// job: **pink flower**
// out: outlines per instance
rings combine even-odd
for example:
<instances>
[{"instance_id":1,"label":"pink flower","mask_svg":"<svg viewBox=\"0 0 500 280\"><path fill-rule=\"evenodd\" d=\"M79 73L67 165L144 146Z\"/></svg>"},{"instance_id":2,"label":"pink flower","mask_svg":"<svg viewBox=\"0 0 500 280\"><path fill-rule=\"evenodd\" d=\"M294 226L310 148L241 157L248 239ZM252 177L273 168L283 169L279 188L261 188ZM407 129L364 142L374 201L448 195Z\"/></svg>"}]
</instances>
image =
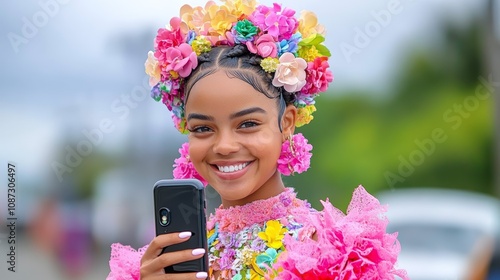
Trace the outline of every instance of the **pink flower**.
<instances>
[{"instance_id":1,"label":"pink flower","mask_svg":"<svg viewBox=\"0 0 500 280\"><path fill-rule=\"evenodd\" d=\"M325 209L318 213L303 213L296 215L298 222L304 222L315 227L317 240L310 239L302 240L297 240L290 236L285 237L284 242L287 253L280 255L277 261L273 266L275 270L280 269L279 276L275 279L394 279L395 274L403 279L408 279L406 272L395 268L396 263L400 248L399 244L396 238L397 233L391 234L386 233L387 219L382 215L387 209L383 206L361 186L355 190L346 215L331 205L328 201L322 203Z\"/></svg>"},{"instance_id":2,"label":"pink flower","mask_svg":"<svg viewBox=\"0 0 500 280\"><path fill-rule=\"evenodd\" d=\"M249 16L250 21L252 21L260 30L265 32L270 35L278 41L281 41L282 39L289 40L293 34L297 31L299 23L295 17L295 11L286 7L282 12L281 9L281 5L274 3L273 7L269 7L262 5L258 6L254 12Z\"/></svg>"},{"instance_id":3,"label":"pink flower","mask_svg":"<svg viewBox=\"0 0 500 280\"><path fill-rule=\"evenodd\" d=\"M173 171L173 175L175 179L196 179L200 180L205 187L208 184L195 169L193 164L190 160L189 155L189 143L184 143L179 150L181 157L174 160L175 164L173 165L174 169Z\"/></svg>"},{"instance_id":4,"label":"pink flower","mask_svg":"<svg viewBox=\"0 0 500 280\"><path fill-rule=\"evenodd\" d=\"M297 58L291 53L284 53L279 59L279 64L275 73L273 81L272 80L273 85L277 87L284 86L285 90L291 93L299 91L306 84L305 77L306 79L306 74L305 70L307 66L307 62L301 58Z\"/></svg>"},{"instance_id":5,"label":"pink flower","mask_svg":"<svg viewBox=\"0 0 500 280\"><path fill-rule=\"evenodd\" d=\"M259 54L262 58L273 57L273 58L277 57L277 45L274 39L271 35L267 34L266 34L259 37L258 38L255 42L247 42L246 44L249 51L253 53Z\"/></svg>"},{"instance_id":6,"label":"pink flower","mask_svg":"<svg viewBox=\"0 0 500 280\"><path fill-rule=\"evenodd\" d=\"M163 65L165 61L165 56L166 52L169 48L178 46L184 42L185 36L181 30L180 27L181 22L179 18L175 17L170 20L171 29L161 28L158 30L157 35L154 42L155 52L155 58L159 61L160 65Z\"/></svg>"},{"instance_id":7,"label":"pink flower","mask_svg":"<svg viewBox=\"0 0 500 280\"><path fill-rule=\"evenodd\" d=\"M307 95L313 95L317 93L326 91L328 87L329 83L333 81L333 73L329 70L328 57L317 57L313 62L309 62L306 71L307 75L306 82L305 86L302 88L301 93Z\"/></svg>"},{"instance_id":8,"label":"pink flower","mask_svg":"<svg viewBox=\"0 0 500 280\"><path fill-rule=\"evenodd\" d=\"M162 97L162 102L167 106L168 110L172 111L173 107L177 107L182 106L184 98L184 94L183 90L181 90L180 84L178 80L167 80L164 82L159 84L159 87L161 91Z\"/></svg>"},{"instance_id":9,"label":"pink flower","mask_svg":"<svg viewBox=\"0 0 500 280\"><path fill-rule=\"evenodd\" d=\"M165 62L166 66L163 70L168 74L172 71L176 72L181 77L185 77L189 76L193 69L196 68L198 63L196 54L188 43L183 43L177 47L172 47L167 49L165 53Z\"/></svg>"},{"instance_id":10,"label":"pink flower","mask_svg":"<svg viewBox=\"0 0 500 280\"><path fill-rule=\"evenodd\" d=\"M300 174L305 171L310 167L310 159L312 155L310 152L312 149L312 145L308 143L307 139L300 133L291 136L293 144L291 148L289 140L286 140L282 146L282 149L280 157L278 160L278 170L282 175L288 176L296 172Z\"/></svg>"}]
</instances>

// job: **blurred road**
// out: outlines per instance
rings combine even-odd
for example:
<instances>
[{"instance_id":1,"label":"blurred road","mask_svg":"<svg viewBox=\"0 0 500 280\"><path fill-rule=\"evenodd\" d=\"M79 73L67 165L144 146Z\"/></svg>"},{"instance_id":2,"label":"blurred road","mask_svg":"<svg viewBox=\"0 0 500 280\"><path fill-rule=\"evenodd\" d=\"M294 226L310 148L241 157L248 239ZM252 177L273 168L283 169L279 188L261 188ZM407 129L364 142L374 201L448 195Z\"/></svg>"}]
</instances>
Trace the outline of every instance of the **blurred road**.
<instances>
[{"instance_id":1,"label":"blurred road","mask_svg":"<svg viewBox=\"0 0 500 280\"><path fill-rule=\"evenodd\" d=\"M98 248L99 252L94 254L90 259L91 262L85 274L80 277L64 275L60 265L59 265L55 256L49 256L39 250L35 249L30 239L23 235L17 235L17 251L16 272L15 273L8 271L7 256L7 244L4 239L0 245L1 252L0 279L5 280L26 280L30 279L47 280L94 280L105 279L109 272L108 263L110 248Z\"/></svg>"}]
</instances>

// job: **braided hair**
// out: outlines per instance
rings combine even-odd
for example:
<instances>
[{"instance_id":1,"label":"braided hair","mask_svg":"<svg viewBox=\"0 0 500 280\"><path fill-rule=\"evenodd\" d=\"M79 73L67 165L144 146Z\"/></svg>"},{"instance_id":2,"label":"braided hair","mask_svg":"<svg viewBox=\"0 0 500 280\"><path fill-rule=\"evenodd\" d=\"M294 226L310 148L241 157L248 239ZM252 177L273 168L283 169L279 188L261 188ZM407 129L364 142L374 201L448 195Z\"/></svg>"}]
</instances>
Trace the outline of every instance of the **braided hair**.
<instances>
[{"instance_id":1,"label":"braided hair","mask_svg":"<svg viewBox=\"0 0 500 280\"><path fill-rule=\"evenodd\" d=\"M279 110L278 119L278 124L280 131L282 130L281 123L281 119L286 107L294 103L296 94L287 92L281 87L272 86L273 74L265 71L260 65L262 58L259 56L250 52L245 45L236 45L234 46L220 46L212 48L209 52L203 53L198 56L198 66L186 80L185 86L186 100L183 102L187 103L191 90L195 83L203 78L212 74L220 70L224 70L229 76L237 78L251 85L257 91L263 94L270 99L275 99Z\"/></svg>"}]
</instances>

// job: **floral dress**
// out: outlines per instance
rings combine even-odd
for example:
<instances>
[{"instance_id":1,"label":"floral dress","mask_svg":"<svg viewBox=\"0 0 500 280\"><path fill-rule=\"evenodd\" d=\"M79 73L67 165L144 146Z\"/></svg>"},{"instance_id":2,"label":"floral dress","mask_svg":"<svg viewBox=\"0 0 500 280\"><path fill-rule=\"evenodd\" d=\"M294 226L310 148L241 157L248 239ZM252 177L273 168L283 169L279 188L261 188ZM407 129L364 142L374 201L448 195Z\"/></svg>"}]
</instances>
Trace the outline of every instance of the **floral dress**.
<instances>
[{"instance_id":1,"label":"floral dress","mask_svg":"<svg viewBox=\"0 0 500 280\"><path fill-rule=\"evenodd\" d=\"M322 202L325 210L315 211L306 201L298 199L293 189L289 188L277 196L226 209L219 207L209 219L207 224L208 234L209 280L279 279L393 279L397 276L407 280L406 272L395 266L400 249L396 233L389 234L385 232L388 221L383 215L387 207L379 204L378 200L369 194L361 186L356 189L346 214L335 208L328 201ZM113 243L110 264L111 271L107 279L112 280L139 280L140 259L146 247L136 251L129 247Z\"/></svg>"}]
</instances>

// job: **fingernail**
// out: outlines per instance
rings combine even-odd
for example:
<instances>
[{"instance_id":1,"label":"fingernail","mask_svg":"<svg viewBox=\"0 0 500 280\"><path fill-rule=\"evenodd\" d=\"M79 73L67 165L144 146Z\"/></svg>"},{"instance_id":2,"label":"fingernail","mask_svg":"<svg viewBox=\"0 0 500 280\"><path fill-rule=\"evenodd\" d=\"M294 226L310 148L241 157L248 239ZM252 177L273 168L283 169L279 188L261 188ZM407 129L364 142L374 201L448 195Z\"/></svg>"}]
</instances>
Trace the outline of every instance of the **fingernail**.
<instances>
[{"instance_id":1,"label":"fingernail","mask_svg":"<svg viewBox=\"0 0 500 280\"><path fill-rule=\"evenodd\" d=\"M182 238L183 239L191 236L192 235L191 232L183 232L179 233L179 238Z\"/></svg>"},{"instance_id":2,"label":"fingernail","mask_svg":"<svg viewBox=\"0 0 500 280\"><path fill-rule=\"evenodd\" d=\"M195 256L200 255L205 253L205 250L202 248L197 248L199 249L194 249L192 252L193 255Z\"/></svg>"},{"instance_id":3,"label":"fingernail","mask_svg":"<svg viewBox=\"0 0 500 280\"><path fill-rule=\"evenodd\" d=\"M201 279L206 279L208 276L209 275L205 272L199 272L196 274L196 278Z\"/></svg>"}]
</instances>

